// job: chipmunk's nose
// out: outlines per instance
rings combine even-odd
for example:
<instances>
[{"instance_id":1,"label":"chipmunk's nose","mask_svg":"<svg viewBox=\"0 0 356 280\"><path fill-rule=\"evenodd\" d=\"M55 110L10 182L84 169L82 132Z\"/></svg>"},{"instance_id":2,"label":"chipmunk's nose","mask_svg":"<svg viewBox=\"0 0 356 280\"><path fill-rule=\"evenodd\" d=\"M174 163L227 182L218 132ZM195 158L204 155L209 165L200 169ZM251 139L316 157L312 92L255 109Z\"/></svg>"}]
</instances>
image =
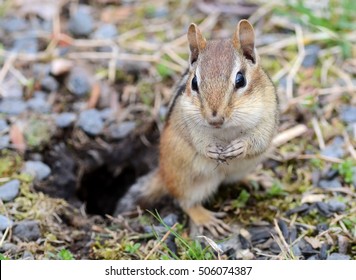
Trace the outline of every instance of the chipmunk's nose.
<instances>
[{"instance_id":1,"label":"chipmunk's nose","mask_svg":"<svg viewBox=\"0 0 356 280\"><path fill-rule=\"evenodd\" d=\"M215 111L214 110L208 120L209 125L210 125L216 128L220 128L223 124L225 119L224 118L223 116L217 115L217 112Z\"/></svg>"}]
</instances>

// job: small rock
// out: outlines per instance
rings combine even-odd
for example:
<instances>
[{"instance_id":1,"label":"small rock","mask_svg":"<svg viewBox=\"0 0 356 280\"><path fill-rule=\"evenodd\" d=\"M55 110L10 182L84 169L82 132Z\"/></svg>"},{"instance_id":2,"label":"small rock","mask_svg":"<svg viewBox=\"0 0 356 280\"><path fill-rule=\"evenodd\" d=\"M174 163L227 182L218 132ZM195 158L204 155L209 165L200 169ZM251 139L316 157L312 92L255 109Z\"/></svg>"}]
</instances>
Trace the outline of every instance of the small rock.
<instances>
[{"instance_id":1,"label":"small rock","mask_svg":"<svg viewBox=\"0 0 356 280\"><path fill-rule=\"evenodd\" d=\"M77 118L75 113L65 112L60 114L55 117L55 122L57 126L61 128L65 128L71 126Z\"/></svg>"},{"instance_id":2,"label":"small rock","mask_svg":"<svg viewBox=\"0 0 356 280\"><path fill-rule=\"evenodd\" d=\"M335 189L342 188L342 185L338 178L336 178L332 180L320 180L318 187L325 189Z\"/></svg>"},{"instance_id":3,"label":"small rock","mask_svg":"<svg viewBox=\"0 0 356 280\"><path fill-rule=\"evenodd\" d=\"M44 78L50 74L50 66L49 64L39 63L34 63L32 66L32 72L35 78L40 80Z\"/></svg>"},{"instance_id":4,"label":"small rock","mask_svg":"<svg viewBox=\"0 0 356 280\"><path fill-rule=\"evenodd\" d=\"M332 216L332 214L329 210L328 204L327 204L323 202L316 202L316 205L319 213L323 216L328 217Z\"/></svg>"},{"instance_id":5,"label":"small rock","mask_svg":"<svg viewBox=\"0 0 356 280\"><path fill-rule=\"evenodd\" d=\"M117 28L112 24L105 24L101 26L93 33L92 37L95 39L111 39L117 36Z\"/></svg>"},{"instance_id":6,"label":"small rock","mask_svg":"<svg viewBox=\"0 0 356 280\"><path fill-rule=\"evenodd\" d=\"M4 98L10 98L17 99L21 99L23 95L23 87L17 78L16 78L12 75L7 75L4 81L2 82L1 87L1 96Z\"/></svg>"},{"instance_id":7,"label":"small rock","mask_svg":"<svg viewBox=\"0 0 356 280\"><path fill-rule=\"evenodd\" d=\"M28 24L27 21L20 17L9 17L2 20L1 19L0 25L4 30L5 31L9 33L17 32L26 30L28 28Z\"/></svg>"},{"instance_id":8,"label":"small rock","mask_svg":"<svg viewBox=\"0 0 356 280\"><path fill-rule=\"evenodd\" d=\"M136 127L136 123L132 121L126 121L128 122L123 122L119 124L113 124L109 126L109 131L110 137L112 137L114 139L120 139L124 138L130 134L135 128Z\"/></svg>"},{"instance_id":9,"label":"small rock","mask_svg":"<svg viewBox=\"0 0 356 280\"><path fill-rule=\"evenodd\" d=\"M102 119L101 118L100 113L95 109L90 109L80 113L78 122L78 126L84 130L87 133L91 135L97 135L101 133L104 127L104 123Z\"/></svg>"},{"instance_id":10,"label":"small rock","mask_svg":"<svg viewBox=\"0 0 356 280\"><path fill-rule=\"evenodd\" d=\"M51 111L51 107L49 103L42 97L34 97L30 99L27 102L28 107L35 112L42 113L48 113Z\"/></svg>"},{"instance_id":11,"label":"small rock","mask_svg":"<svg viewBox=\"0 0 356 280\"><path fill-rule=\"evenodd\" d=\"M24 167L22 171L23 173L27 173L33 176L34 176L35 180L41 181L42 180L46 178L51 174L51 170L49 166L44 163L40 161L26 161Z\"/></svg>"},{"instance_id":12,"label":"small rock","mask_svg":"<svg viewBox=\"0 0 356 280\"><path fill-rule=\"evenodd\" d=\"M11 51L18 53L35 54L37 53L39 48L38 39L32 34L27 34L15 39Z\"/></svg>"},{"instance_id":13,"label":"small rock","mask_svg":"<svg viewBox=\"0 0 356 280\"><path fill-rule=\"evenodd\" d=\"M4 133L3 132L8 130L9 128L9 127L6 121L2 119L0 119L0 133Z\"/></svg>"},{"instance_id":14,"label":"small rock","mask_svg":"<svg viewBox=\"0 0 356 280\"><path fill-rule=\"evenodd\" d=\"M34 260L34 257L32 253L26 250L25 252L24 250L24 252L21 259L26 260Z\"/></svg>"},{"instance_id":15,"label":"small rock","mask_svg":"<svg viewBox=\"0 0 356 280\"><path fill-rule=\"evenodd\" d=\"M54 77L50 76L47 76L43 78L41 82L41 88L46 91L49 92L56 92L58 90L59 86L59 85L57 81Z\"/></svg>"},{"instance_id":16,"label":"small rock","mask_svg":"<svg viewBox=\"0 0 356 280\"><path fill-rule=\"evenodd\" d=\"M332 200L327 203L328 205L329 210L332 212L341 212L345 211L346 207L345 203L335 200Z\"/></svg>"},{"instance_id":17,"label":"small rock","mask_svg":"<svg viewBox=\"0 0 356 280\"><path fill-rule=\"evenodd\" d=\"M314 67L316 64L318 59L318 55L320 50L321 49L319 45L312 44L314 45L307 45L305 48L306 55L302 63L302 66L306 68Z\"/></svg>"},{"instance_id":18,"label":"small rock","mask_svg":"<svg viewBox=\"0 0 356 280\"><path fill-rule=\"evenodd\" d=\"M327 243L322 243L319 255L319 258L322 260L326 260L327 258L327 253L328 247L329 247Z\"/></svg>"},{"instance_id":19,"label":"small rock","mask_svg":"<svg viewBox=\"0 0 356 280\"><path fill-rule=\"evenodd\" d=\"M19 250L18 246L17 246L14 244L9 242L5 242L0 248L0 253L6 253L4 252L11 254L16 254Z\"/></svg>"},{"instance_id":20,"label":"small rock","mask_svg":"<svg viewBox=\"0 0 356 280\"><path fill-rule=\"evenodd\" d=\"M344 141L343 140L341 137L335 137L332 143L331 144L326 146L321 152L322 155L325 156L329 157L342 158L345 154L345 152L343 148Z\"/></svg>"},{"instance_id":21,"label":"small rock","mask_svg":"<svg viewBox=\"0 0 356 280\"><path fill-rule=\"evenodd\" d=\"M69 32L71 33L75 36L89 36L93 30L94 26L93 18L92 17L87 7L80 5L76 13L72 15L69 21L68 28Z\"/></svg>"},{"instance_id":22,"label":"small rock","mask_svg":"<svg viewBox=\"0 0 356 280\"><path fill-rule=\"evenodd\" d=\"M286 212L285 214L288 216L290 216L296 213L300 213L305 214L310 211L310 207L309 205L304 203L304 204L301 205L287 211Z\"/></svg>"},{"instance_id":23,"label":"small rock","mask_svg":"<svg viewBox=\"0 0 356 280\"><path fill-rule=\"evenodd\" d=\"M338 252L342 254L346 254L348 250L349 244L349 239L347 237L340 235L338 235Z\"/></svg>"},{"instance_id":24,"label":"small rock","mask_svg":"<svg viewBox=\"0 0 356 280\"><path fill-rule=\"evenodd\" d=\"M317 229L318 233L319 234L329 229L329 226L328 225L324 223L321 223L317 225Z\"/></svg>"},{"instance_id":25,"label":"small rock","mask_svg":"<svg viewBox=\"0 0 356 280\"><path fill-rule=\"evenodd\" d=\"M69 60L61 58L59 58L54 60L53 60L51 64L51 73L56 76L62 75L69 72L73 66L73 62Z\"/></svg>"},{"instance_id":26,"label":"small rock","mask_svg":"<svg viewBox=\"0 0 356 280\"><path fill-rule=\"evenodd\" d=\"M292 251L294 255L300 257L298 256L302 256L302 252L298 245L299 244L296 244L292 246Z\"/></svg>"},{"instance_id":27,"label":"small rock","mask_svg":"<svg viewBox=\"0 0 356 280\"><path fill-rule=\"evenodd\" d=\"M340 110L340 117L344 122L349 123L355 123L356 121L356 106L342 106Z\"/></svg>"},{"instance_id":28,"label":"small rock","mask_svg":"<svg viewBox=\"0 0 356 280\"><path fill-rule=\"evenodd\" d=\"M18 195L20 187L20 181L16 179L14 180L12 180L0 186L0 199L6 202L9 201L11 201Z\"/></svg>"},{"instance_id":29,"label":"small rock","mask_svg":"<svg viewBox=\"0 0 356 280\"><path fill-rule=\"evenodd\" d=\"M269 248L271 252L275 254L279 254L281 251L281 249L277 242L273 241L270 246Z\"/></svg>"},{"instance_id":30,"label":"small rock","mask_svg":"<svg viewBox=\"0 0 356 280\"><path fill-rule=\"evenodd\" d=\"M278 226L280 229L285 240L287 241L289 236L289 230L287 224L282 220L278 220Z\"/></svg>"},{"instance_id":31,"label":"small rock","mask_svg":"<svg viewBox=\"0 0 356 280\"><path fill-rule=\"evenodd\" d=\"M39 225L37 221L28 220L26 221L22 221L13 227L13 234L17 237L24 241L34 241L40 238L41 234Z\"/></svg>"},{"instance_id":32,"label":"small rock","mask_svg":"<svg viewBox=\"0 0 356 280\"><path fill-rule=\"evenodd\" d=\"M10 137L7 135L3 136L0 136L0 150L3 149L8 148L10 144Z\"/></svg>"},{"instance_id":33,"label":"small rock","mask_svg":"<svg viewBox=\"0 0 356 280\"><path fill-rule=\"evenodd\" d=\"M327 257L327 260L350 260L350 256L338 253L332 253L331 255Z\"/></svg>"},{"instance_id":34,"label":"small rock","mask_svg":"<svg viewBox=\"0 0 356 280\"><path fill-rule=\"evenodd\" d=\"M316 254L319 252L317 251L316 250L312 248L312 246L303 239L301 239L297 244L303 255L309 255Z\"/></svg>"},{"instance_id":35,"label":"small rock","mask_svg":"<svg viewBox=\"0 0 356 280\"><path fill-rule=\"evenodd\" d=\"M18 115L22 113L26 110L27 106L27 104L23 101L19 99L2 99L4 100L0 101L0 113L2 113L10 115Z\"/></svg>"},{"instance_id":36,"label":"small rock","mask_svg":"<svg viewBox=\"0 0 356 280\"><path fill-rule=\"evenodd\" d=\"M259 227L255 228L250 228L249 231L251 235L251 243L254 245L262 243L271 238L273 232L275 232L272 229L263 227Z\"/></svg>"},{"instance_id":37,"label":"small rock","mask_svg":"<svg viewBox=\"0 0 356 280\"><path fill-rule=\"evenodd\" d=\"M167 226L171 227L176 223L178 222L178 216L176 214L172 213L163 218L163 221Z\"/></svg>"},{"instance_id":38,"label":"small rock","mask_svg":"<svg viewBox=\"0 0 356 280\"><path fill-rule=\"evenodd\" d=\"M320 256L317 254L315 254L313 255L306 259L309 260L320 260Z\"/></svg>"},{"instance_id":39,"label":"small rock","mask_svg":"<svg viewBox=\"0 0 356 280\"><path fill-rule=\"evenodd\" d=\"M4 231L7 228L12 226L13 222L7 217L3 215L0 215L0 232Z\"/></svg>"},{"instance_id":40,"label":"small rock","mask_svg":"<svg viewBox=\"0 0 356 280\"><path fill-rule=\"evenodd\" d=\"M114 115L114 114L113 110L109 108L106 108L102 110L101 109L100 114L102 119L105 120L110 120Z\"/></svg>"},{"instance_id":41,"label":"small rock","mask_svg":"<svg viewBox=\"0 0 356 280\"><path fill-rule=\"evenodd\" d=\"M338 170L331 168L330 168L324 172L322 176L323 178L324 179L331 180L335 178L338 174Z\"/></svg>"},{"instance_id":42,"label":"small rock","mask_svg":"<svg viewBox=\"0 0 356 280\"><path fill-rule=\"evenodd\" d=\"M90 92L91 90L91 84L89 75L82 69L77 67L77 68L72 69L67 81L67 87L70 92L77 96L83 96Z\"/></svg>"}]
</instances>

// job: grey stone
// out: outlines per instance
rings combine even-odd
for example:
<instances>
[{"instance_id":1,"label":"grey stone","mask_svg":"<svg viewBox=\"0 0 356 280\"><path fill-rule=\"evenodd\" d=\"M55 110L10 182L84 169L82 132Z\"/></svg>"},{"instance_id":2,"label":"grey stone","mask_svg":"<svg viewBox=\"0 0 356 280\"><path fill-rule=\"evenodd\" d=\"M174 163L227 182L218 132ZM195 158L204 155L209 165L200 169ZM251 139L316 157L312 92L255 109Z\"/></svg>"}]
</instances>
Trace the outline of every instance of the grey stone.
<instances>
[{"instance_id":1,"label":"grey stone","mask_svg":"<svg viewBox=\"0 0 356 280\"><path fill-rule=\"evenodd\" d=\"M104 120L107 120L112 118L114 114L112 109L108 108L106 108L100 111L101 118Z\"/></svg>"},{"instance_id":2,"label":"grey stone","mask_svg":"<svg viewBox=\"0 0 356 280\"><path fill-rule=\"evenodd\" d=\"M49 103L44 99L46 98L38 97L33 97L27 101L28 108L36 112L41 113L48 113L51 111L51 107Z\"/></svg>"},{"instance_id":3,"label":"grey stone","mask_svg":"<svg viewBox=\"0 0 356 280\"><path fill-rule=\"evenodd\" d=\"M111 39L117 36L118 32L117 33L117 28L112 24L105 24L101 26L93 33L92 37L95 39Z\"/></svg>"},{"instance_id":4,"label":"grey stone","mask_svg":"<svg viewBox=\"0 0 356 280\"><path fill-rule=\"evenodd\" d=\"M77 12L73 14L69 21L68 28L69 32L73 34L75 36L86 36L90 35L93 30L94 26L94 22L89 10L82 6L79 6Z\"/></svg>"},{"instance_id":5,"label":"grey stone","mask_svg":"<svg viewBox=\"0 0 356 280\"><path fill-rule=\"evenodd\" d=\"M35 180L41 181L42 180L46 178L51 174L51 170L49 166L44 163L40 161L26 161L24 167L22 171L23 173L27 173L33 176L34 176Z\"/></svg>"},{"instance_id":6,"label":"grey stone","mask_svg":"<svg viewBox=\"0 0 356 280\"><path fill-rule=\"evenodd\" d=\"M332 214L329 209L328 204L327 204L324 202L316 202L316 205L319 213L323 216L328 217L332 216Z\"/></svg>"},{"instance_id":7,"label":"grey stone","mask_svg":"<svg viewBox=\"0 0 356 280\"><path fill-rule=\"evenodd\" d=\"M15 39L11 51L16 52L30 54L35 54L38 52L39 48L38 39L34 36L31 34L27 34Z\"/></svg>"},{"instance_id":8,"label":"grey stone","mask_svg":"<svg viewBox=\"0 0 356 280\"><path fill-rule=\"evenodd\" d=\"M90 92L91 90L91 85L90 78L86 72L83 69L79 68L74 68L71 72L68 78L67 85L68 90L72 93L77 96L83 96Z\"/></svg>"},{"instance_id":9,"label":"grey stone","mask_svg":"<svg viewBox=\"0 0 356 280\"><path fill-rule=\"evenodd\" d=\"M295 256L301 256L302 254L301 250L298 245L299 244L296 244L292 246L292 251Z\"/></svg>"},{"instance_id":10,"label":"grey stone","mask_svg":"<svg viewBox=\"0 0 356 280\"><path fill-rule=\"evenodd\" d=\"M345 154L345 152L342 146L343 146L344 143L342 138L340 137L335 137L332 143L331 144L326 146L321 152L322 155L325 156L329 157L342 158Z\"/></svg>"},{"instance_id":11,"label":"grey stone","mask_svg":"<svg viewBox=\"0 0 356 280\"><path fill-rule=\"evenodd\" d=\"M350 256L338 253L333 253L327 257L327 260L350 260Z\"/></svg>"},{"instance_id":12,"label":"grey stone","mask_svg":"<svg viewBox=\"0 0 356 280\"><path fill-rule=\"evenodd\" d=\"M15 254L19 251L18 245L17 247L15 244L9 242L5 242L0 248L0 252L2 253L6 253Z\"/></svg>"},{"instance_id":13,"label":"grey stone","mask_svg":"<svg viewBox=\"0 0 356 280\"><path fill-rule=\"evenodd\" d=\"M26 30L27 27L28 29L28 25L27 21L20 17L8 17L1 20L0 26L4 29L4 31L11 33Z\"/></svg>"},{"instance_id":14,"label":"grey stone","mask_svg":"<svg viewBox=\"0 0 356 280\"><path fill-rule=\"evenodd\" d=\"M18 115L22 113L26 110L27 106L27 104L23 101L19 99L3 99L0 103L0 113L2 113L10 115Z\"/></svg>"},{"instance_id":15,"label":"grey stone","mask_svg":"<svg viewBox=\"0 0 356 280\"><path fill-rule=\"evenodd\" d=\"M14 179L0 186L0 199L6 202L9 201L11 201L18 195L20 187L20 181L16 179Z\"/></svg>"},{"instance_id":16,"label":"grey stone","mask_svg":"<svg viewBox=\"0 0 356 280\"><path fill-rule=\"evenodd\" d=\"M9 129L9 127L6 121L2 119L0 119L0 133Z\"/></svg>"},{"instance_id":17,"label":"grey stone","mask_svg":"<svg viewBox=\"0 0 356 280\"><path fill-rule=\"evenodd\" d=\"M12 226L13 222L8 217L1 215L0 216L0 232L5 230L7 228Z\"/></svg>"},{"instance_id":18,"label":"grey stone","mask_svg":"<svg viewBox=\"0 0 356 280\"><path fill-rule=\"evenodd\" d=\"M43 78L41 82L41 88L46 91L49 92L56 92L58 90L59 86L59 85L57 81L54 77L50 76L47 76Z\"/></svg>"},{"instance_id":19,"label":"grey stone","mask_svg":"<svg viewBox=\"0 0 356 280\"><path fill-rule=\"evenodd\" d=\"M178 216L176 214L172 213L168 215L163 218L163 222L170 227L171 227L176 223L178 222Z\"/></svg>"},{"instance_id":20,"label":"grey stone","mask_svg":"<svg viewBox=\"0 0 356 280\"><path fill-rule=\"evenodd\" d=\"M309 45L305 47L305 51L306 55L303 60L302 65L303 67L308 68L312 67L316 65L318 59L318 55L320 50L321 49L319 45Z\"/></svg>"},{"instance_id":21,"label":"grey stone","mask_svg":"<svg viewBox=\"0 0 356 280\"><path fill-rule=\"evenodd\" d=\"M41 234L39 224L37 221L27 220L19 222L17 225L16 224L13 228L13 234L20 239L24 241L34 241L40 238Z\"/></svg>"},{"instance_id":22,"label":"grey stone","mask_svg":"<svg viewBox=\"0 0 356 280\"><path fill-rule=\"evenodd\" d=\"M7 135L3 136L0 136L0 150L3 149L8 148L10 144L10 137Z\"/></svg>"},{"instance_id":23,"label":"grey stone","mask_svg":"<svg viewBox=\"0 0 356 280\"><path fill-rule=\"evenodd\" d=\"M114 139L120 139L124 138L130 134L135 128L136 127L136 123L132 121L126 121L128 122L123 122L119 124L113 124L109 126L109 132L110 136Z\"/></svg>"},{"instance_id":24,"label":"grey stone","mask_svg":"<svg viewBox=\"0 0 356 280\"><path fill-rule=\"evenodd\" d=\"M90 109L80 113L78 122L78 126L82 129L87 133L91 135L97 135L101 133L104 127L104 123L102 119L101 118L100 113L95 109Z\"/></svg>"},{"instance_id":25,"label":"grey stone","mask_svg":"<svg viewBox=\"0 0 356 280\"><path fill-rule=\"evenodd\" d=\"M355 123L356 121L356 106L342 106L340 110L340 117L344 122L349 123Z\"/></svg>"},{"instance_id":26,"label":"grey stone","mask_svg":"<svg viewBox=\"0 0 356 280\"><path fill-rule=\"evenodd\" d=\"M65 112L60 114L55 117L55 122L58 127L63 128L69 127L69 126L73 124L76 119L76 115L75 113Z\"/></svg>"},{"instance_id":27,"label":"grey stone","mask_svg":"<svg viewBox=\"0 0 356 280\"><path fill-rule=\"evenodd\" d=\"M330 211L333 212L341 212L345 211L346 207L345 203L335 200L332 200L327 203Z\"/></svg>"},{"instance_id":28,"label":"grey stone","mask_svg":"<svg viewBox=\"0 0 356 280\"><path fill-rule=\"evenodd\" d=\"M34 63L32 67L32 72L36 79L42 79L50 74L50 69L51 71L50 64L38 63Z\"/></svg>"},{"instance_id":29,"label":"grey stone","mask_svg":"<svg viewBox=\"0 0 356 280\"><path fill-rule=\"evenodd\" d=\"M1 87L2 97L5 98L21 99L23 96L23 87L19 81L18 80L18 79L13 76L8 74L5 79L2 83Z\"/></svg>"},{"instance_id":30,"label":"grey stone","mask_svg":"<svg viewBox=\"0 0 356 280\"><path fill-rule=\"evenodd\" d=\"M34 260L34 257L32 253L26 250L27 251L24 251L21 259L26 260Z\"/></svg>"},{"instance_id":31,"label":"grey stone","mask_svg":"<svg viewBox=\"0 0 356 280\"><path fill-rule=\"evenodd\" d=\"M320 188L327 189L333 188L334 189L342 188L342 185L340 181L336 178L332 180L320 180L318 185Z\"/></svg>"}]
</instances>

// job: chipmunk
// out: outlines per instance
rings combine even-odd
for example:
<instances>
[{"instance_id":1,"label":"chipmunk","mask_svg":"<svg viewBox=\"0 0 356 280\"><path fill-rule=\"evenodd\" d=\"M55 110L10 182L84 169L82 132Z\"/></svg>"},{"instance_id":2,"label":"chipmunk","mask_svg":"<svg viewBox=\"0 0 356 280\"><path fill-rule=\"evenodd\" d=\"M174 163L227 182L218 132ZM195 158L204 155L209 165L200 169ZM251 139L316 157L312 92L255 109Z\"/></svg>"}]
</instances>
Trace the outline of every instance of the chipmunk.
<instances>
[{"instance_id":1,"label":"chipmunk","mask_svg":"<svg viewBox=\"0 0 356 280\"><path fill-rule=\"evenodd\" d=\"M170 106L167 119L160 140L160 148L159 167L145 179L148 183L143 187L133 186L131 192L141 202L151 202L166 194L172 196L184 211L197 226L208 229L215 237L229 232L230 228L220 219L224 214L211 212L202 206L203 202L213 195L221 184L235 182L241 180L263 160L278 126L278 109L276 92L273 84L260 65L260 60L255 48L255 40L254 29L247 20L241 20L238 24L232 38L207 41L195 23L191 23L187 35L190 49L189 68L180 81ZM129 203L123 197L124 202L118 207L119 211L127 209Z\"/></svg>"}]
</instances>

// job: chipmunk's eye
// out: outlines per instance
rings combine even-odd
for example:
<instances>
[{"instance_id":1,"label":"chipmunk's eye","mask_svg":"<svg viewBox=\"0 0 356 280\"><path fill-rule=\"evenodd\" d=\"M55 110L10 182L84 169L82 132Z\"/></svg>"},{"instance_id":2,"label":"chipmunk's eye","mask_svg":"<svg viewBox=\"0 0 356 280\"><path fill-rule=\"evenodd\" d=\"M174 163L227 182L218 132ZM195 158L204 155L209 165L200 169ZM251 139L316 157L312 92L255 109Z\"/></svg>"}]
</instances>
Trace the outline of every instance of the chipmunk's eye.
<instances>
[{"instance_id":1,"label":"chipmunk's eye","mask_svg":"<svg viewBox=\"0 0 356 280\"><path fill-rule=\"evenodd\" d=\"M246 85L246 81L244 75L240 72L239 71L236 75L235 82L235 87L236 89L244 87Z\"/></svg>"},{"instance_id":2,"label":"chipmunk's eye","mask_svg":"<svg viewBox=\"0 0 356 280\"><path fill-rule=\"evenodd\" d=\"M197 78L195 75L192 80L191 85L192 90L196 91L197 93L198 91L198 87Z\"/></svg>"}]
</instances>

